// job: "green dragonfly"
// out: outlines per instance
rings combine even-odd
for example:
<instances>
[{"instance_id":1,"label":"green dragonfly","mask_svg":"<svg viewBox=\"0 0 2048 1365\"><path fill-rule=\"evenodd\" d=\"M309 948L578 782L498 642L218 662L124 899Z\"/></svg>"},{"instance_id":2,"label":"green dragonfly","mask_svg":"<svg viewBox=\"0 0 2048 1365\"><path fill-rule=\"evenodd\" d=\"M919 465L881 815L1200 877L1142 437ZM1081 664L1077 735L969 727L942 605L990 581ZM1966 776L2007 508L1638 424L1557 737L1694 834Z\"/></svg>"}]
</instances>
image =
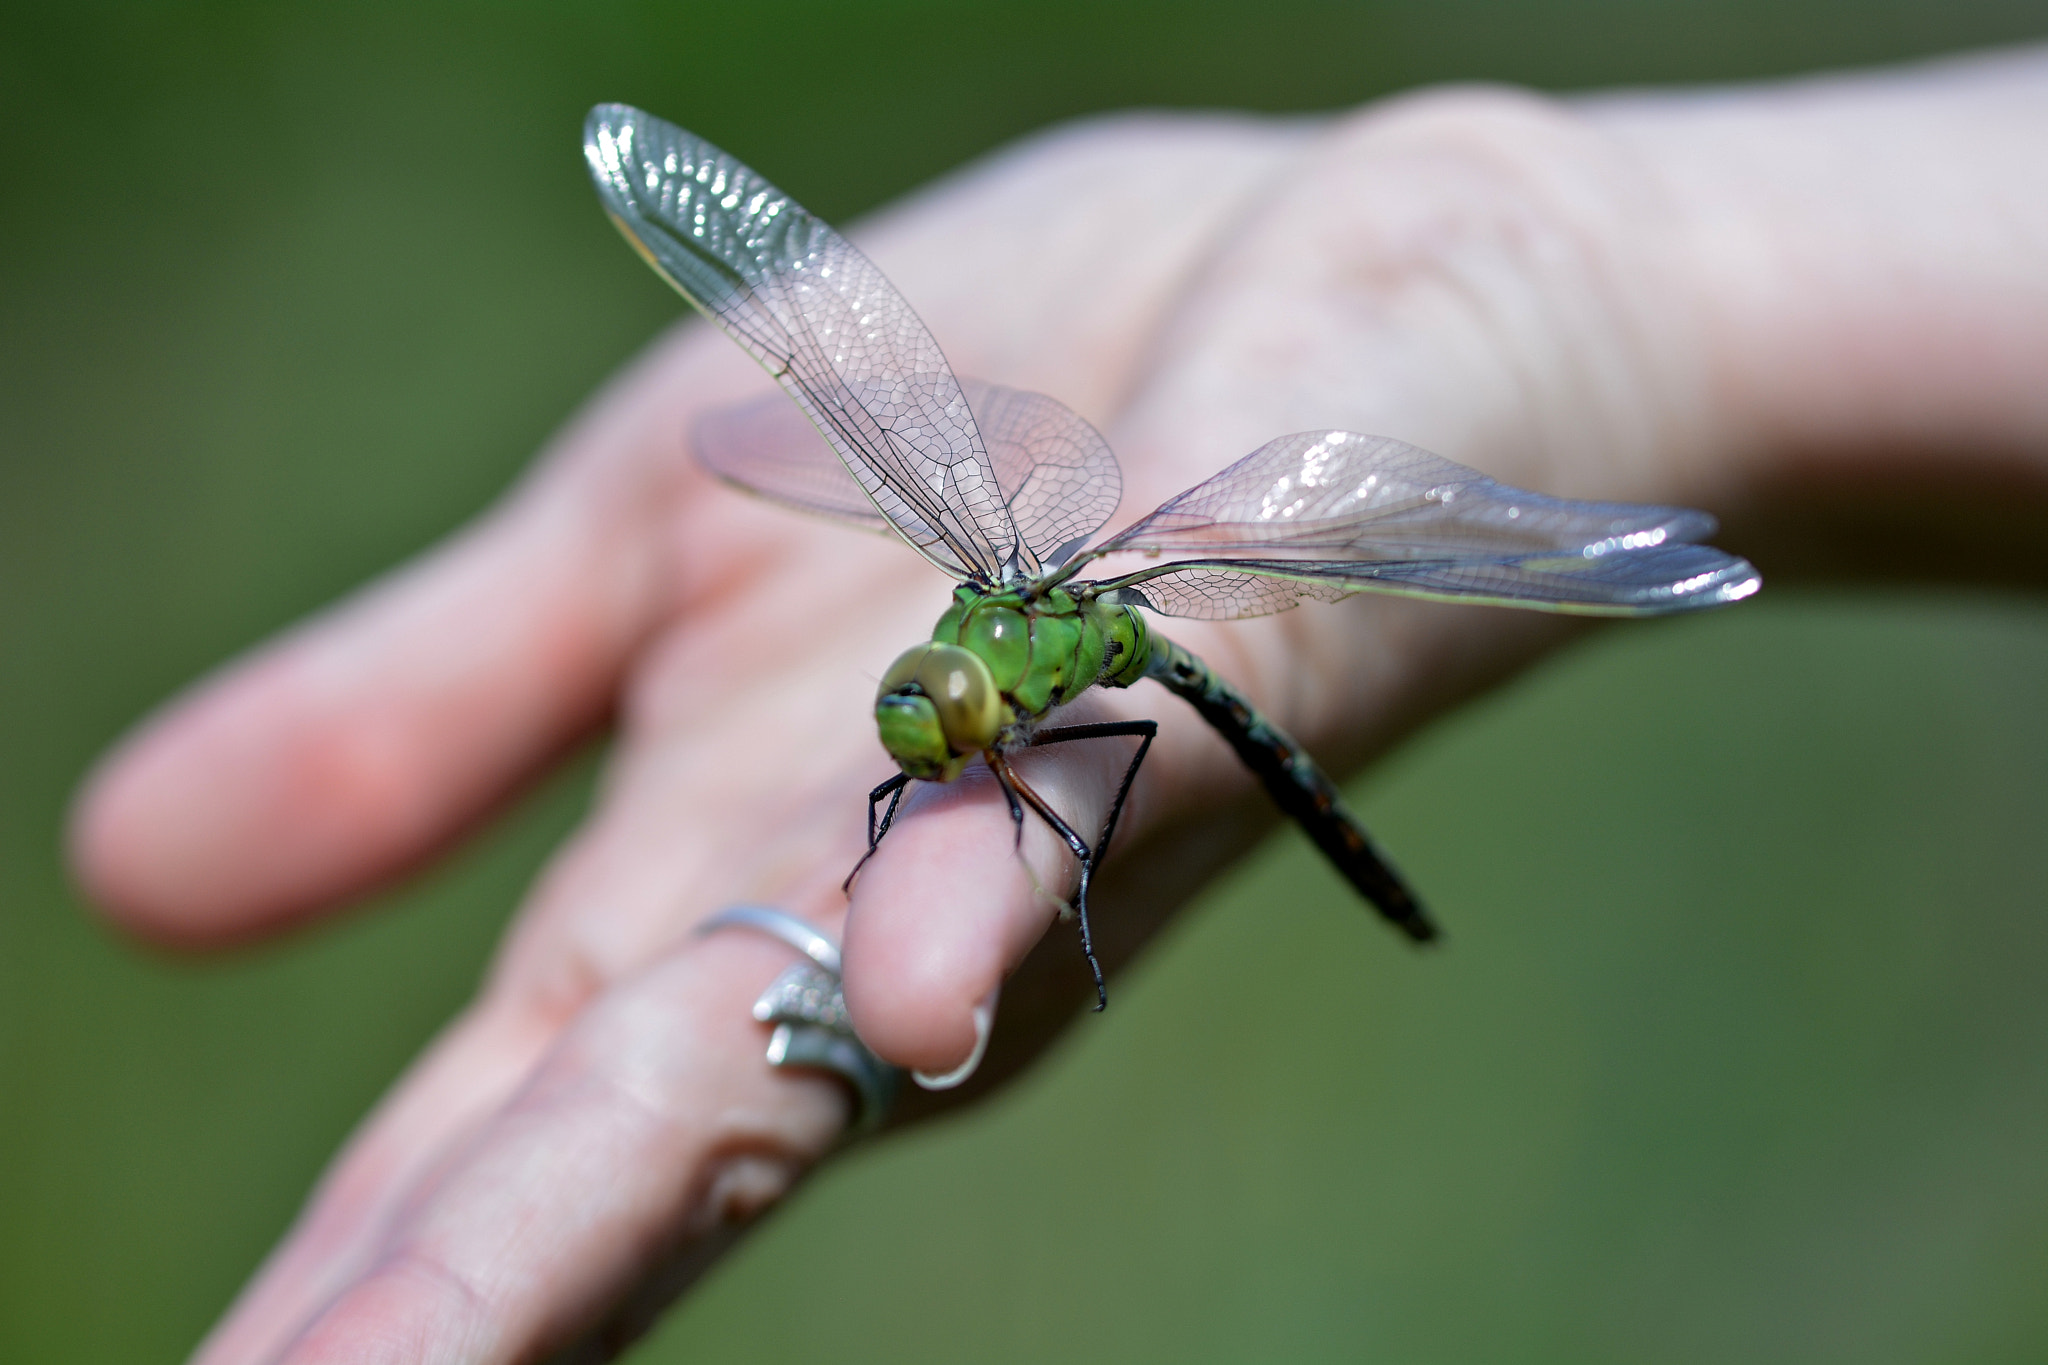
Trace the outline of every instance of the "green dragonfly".
<instances>
[{"instance_id":1,"label":"green dragonfly","mask_svg":"<svg viewBox=\"0 0 2048 1365\"><path fill-rule=\"evenodd\" d=\"M882 744L901 770L868 796L868 856L881 844L909 781L949 782L980 758L1003 791L1020 842L1027 808L1059 835L1080 865L1071 906L1101 1007L1107 1001L1088 922L1088 891L1158 725L1150 720L1047 726L1057 708L1094 686L1123 688L1150 677L1195 706L1353 886L1404 934L1421 943L1437 936L1434 924L1309 754L1196 657L1151 627L1143 612L1208 620L1245 618L1364 591L1591 614L1646 615L1713 607L1754 595L1761 581L1749 563L1700 543L1716 526L1706 513L1677 508L1561 500L1507 486L1396 439L1326 429L1281 436L1104 540L1094 538L1119 505L1122 475L1107 443L1084 419L1047 396L956 378L932 335L881 272L843 237L745 165L694 134L626 105L595 107L584 126L586 162L611 218L656 271L758 361L785 392L708 418L693 434L698 458L729 483L790 507L895 534L959 584L930 638L901 655L882 678L874 710ZM1098 838L1086 838L1017 773L1011 757L1024 748L1110 737L1139 741ZM1144 555L1145 567L1097 581L1078 573L1109 555Z\"/></svg>"}]
</instances>

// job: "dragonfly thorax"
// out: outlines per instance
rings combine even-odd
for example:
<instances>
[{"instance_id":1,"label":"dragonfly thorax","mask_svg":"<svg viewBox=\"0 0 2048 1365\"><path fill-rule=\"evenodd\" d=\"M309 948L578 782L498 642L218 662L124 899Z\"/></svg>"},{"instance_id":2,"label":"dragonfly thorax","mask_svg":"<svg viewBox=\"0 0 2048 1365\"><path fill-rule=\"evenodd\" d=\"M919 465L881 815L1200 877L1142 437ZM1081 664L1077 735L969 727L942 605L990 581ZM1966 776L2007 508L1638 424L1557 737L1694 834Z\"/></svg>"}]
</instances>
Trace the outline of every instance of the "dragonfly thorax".
<instances>
[{"instance_id":1,"label":"dragonfly thorax","mask_svg":"<svg viewBox=\"0 0 2048 1365\"><path fill-rule=\"evenodd\" d=\"M1143 675L1150 658L1150 639L1142 618L1131 607L1102 604L1083 586L1032 593L1028 587L991 588L962 583L928 641L901 654L882 679L875 706L881 741L908 776L950 782L972 758L1024 734L1045 714L1093 685L1127 686Z\"/></svg>"}]
</instances>

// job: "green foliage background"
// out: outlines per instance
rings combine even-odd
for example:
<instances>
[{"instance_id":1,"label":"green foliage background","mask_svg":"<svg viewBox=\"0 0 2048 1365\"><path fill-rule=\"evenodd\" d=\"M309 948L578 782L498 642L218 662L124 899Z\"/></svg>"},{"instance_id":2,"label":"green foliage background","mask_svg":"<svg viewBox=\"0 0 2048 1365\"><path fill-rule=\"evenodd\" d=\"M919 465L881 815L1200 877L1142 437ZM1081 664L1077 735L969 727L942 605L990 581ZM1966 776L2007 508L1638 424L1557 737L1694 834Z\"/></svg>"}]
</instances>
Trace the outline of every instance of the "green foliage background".
<instances>
[{"instance_id":1,"label":"green foliage background","mask_svg":"<svg viewBox=\"0 0 2048 1365\"><path fill-rule=\"evenodd\" d=\"M1291 835L1218 888L1036 1077L983 1113L865 1152L817 1179L644 1346L639 1359L1655 1361L1994 1361L2048 1356L2048 615L2036 597L1776 590L1736 614L1612 631L1420 737L1358 789L1366 812L1457 934L1431 961L1400 952ZM575 147L583 109L602 98L646 105L735 149L826 215L842 219L1048 120L1134 104L1324 110L1425 81L1498 78L1553 87L1754 77L2016 40L2048 29L2038 4L1733 0L1146 3L489 6L429 1L357 12L220 4L41 7L0 12L0 1360L171 1360L193 1344L277 1234L354 1118L466 993L520 888L584 805L594 759L542 790L467 854L333 929L219 961L162 960L113 938L80 913L56 852L66 795L97 750L173 688L456 526L505 483L590 388L678 311L595 211Z\"/></svg>"}]
</instances>

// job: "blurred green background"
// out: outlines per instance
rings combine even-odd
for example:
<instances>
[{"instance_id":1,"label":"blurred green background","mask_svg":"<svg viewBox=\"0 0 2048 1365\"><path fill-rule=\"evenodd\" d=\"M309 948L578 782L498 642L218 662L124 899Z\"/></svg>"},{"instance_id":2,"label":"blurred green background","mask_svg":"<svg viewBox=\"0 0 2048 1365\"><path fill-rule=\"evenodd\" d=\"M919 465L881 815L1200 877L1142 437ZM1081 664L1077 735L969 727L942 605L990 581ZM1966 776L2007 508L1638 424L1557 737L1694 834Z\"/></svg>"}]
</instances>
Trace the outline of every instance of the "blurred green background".
<instances>
[{"instance_id":1,"label":"blurred green background","mask_svg":"<svg viewBox=\"0 0 2048 1365\"><path fill-rule=\"evenodd\" d=\"M1293 836L1277 840L1210 896L1036 1076L984 1112L863 1153L819 1178L645 1344L638 1359L864 1360L1934 1361L2048 1358L2048 612L2037 597L1779 590L1734 614L1612 631L1418 738L1358 788L1366 813L1455 930L1454 949L1425 962L1398 950ZM1902 58L2048 33L2039 4L1536 0L1331 4L845 4L491 6L430 2L326 15L255 5L80 6L0 15L0 1361L166 1361L187 1351L272 1241L354 1118L466 993L520 888L584 805L594 758L540 792L466 855L335 928L217 962L162 960L114 939L81 914L56 855L66 794L98 750L172 688L454 527L503 485L594 384L679 311L599 216L576 152L581 113L598 99L638 102L734 148L827 216L843 219L1048 120L1133 104L1324 110L1424 81L1488 77L1551 87L1742 78Z\"/></svg>"}]
</instances>

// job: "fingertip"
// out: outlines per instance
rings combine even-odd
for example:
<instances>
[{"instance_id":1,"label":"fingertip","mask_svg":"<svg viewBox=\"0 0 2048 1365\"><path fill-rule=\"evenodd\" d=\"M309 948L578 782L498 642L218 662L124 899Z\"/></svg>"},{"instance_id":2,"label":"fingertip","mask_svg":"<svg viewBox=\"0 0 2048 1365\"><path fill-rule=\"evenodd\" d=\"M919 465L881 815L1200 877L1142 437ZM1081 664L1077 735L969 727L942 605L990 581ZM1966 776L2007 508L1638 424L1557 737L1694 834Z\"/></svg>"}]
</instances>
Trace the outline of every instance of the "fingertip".
<instances>
[{"instance_id":1,"label":"fingertip","mask_svg":"<svg viewBox=\"0 0 2048 1365\"><path fill-rule=\"evenodd\" d=\"M976 1024L976 1006L991 1004L1007 970L1043 929L1050 908L1033 909L1029 882L1011 850L1011 824L999 801L977 801L973 792L949 789L920 791L855 886L845 932L845 986L849 1011L863 1040L875 1053L900 1066L939 1077L959 1069L985 1040Z\"/></svg>"},{"instance_id":2,"label":"fingertip","mask_svg":"<svg viewBox=\"0 0 2048 1365\"><path fill-rule=\"evenodd\" d=\"M64 831L64 855L71 877L89 905L114 924L146 938L157 938L149 878L130 856L137 842L127 832L135 827L133 779L124 751L118 750L103 757L85 776L72 798Z\"/></svg>"},{"instance_id":3,"label":"fingertip","mask_svg":"<svg viewBox=\"0 0 2048 1365\"><path fill-rule=\"evenodd\" d=\"M370 710L322 706L289 647L243 664L141 723L87 775L73 803L67 839L69 862L81 889L113 924L148 941L172 948L199 948L241 941L292 923L392 875L426 816L416 775L423 736L408 736Z\"/></svg>"},{"instance_id":4,"label":"fingertip","mask_svg":"<svg viewBox=\"0 0 2048 1365\"><path fill-rule=\"evenodd\" d=\"M169 947L200 945L220 937L216 909L203 893L206 834L200 815L205 797L184 780L190 768L177 730L167 714L143 722L94 765L76 791L68 814L65 847L70 872L89 904L112 924L145 940Z\"/></svg>"}]
</instances>

